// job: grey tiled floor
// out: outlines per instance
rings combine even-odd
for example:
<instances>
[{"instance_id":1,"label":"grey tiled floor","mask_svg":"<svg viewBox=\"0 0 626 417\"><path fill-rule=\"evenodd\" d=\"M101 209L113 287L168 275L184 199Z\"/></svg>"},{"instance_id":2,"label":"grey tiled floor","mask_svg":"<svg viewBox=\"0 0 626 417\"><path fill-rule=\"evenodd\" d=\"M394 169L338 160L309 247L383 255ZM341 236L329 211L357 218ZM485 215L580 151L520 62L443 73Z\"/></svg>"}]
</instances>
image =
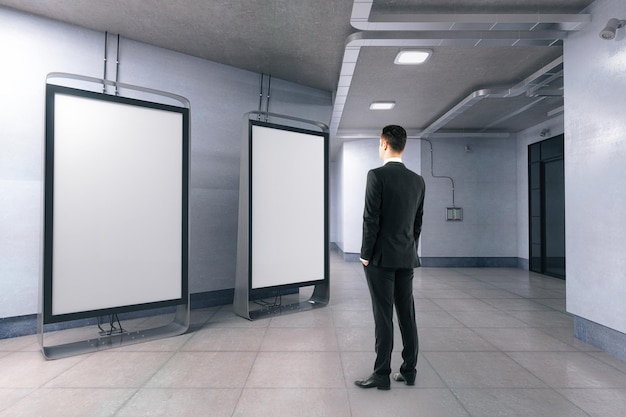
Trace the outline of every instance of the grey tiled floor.
<instances>
[{"instance_id":1,"label":"grey tiled floor","mask_svg":"<svg viewBox=\"0 0 626 417\"><path fill-rule=\"evenodd\" d=\"M182 336L52 361L44 361L33 336L0 341L0 416L116 416L120 417L161 416L274 416L384 417L403 416L448 417L530 416L534 417L623 416L626 405L626 364L572 337L572 320L565 311L565 281L515 269L449 268L418 268L414 284L421 347L415 388L393 382L391 391L363 390L353 386L353 381L370 374L373 363L373 322L368 291L360 264L344 262L333 252L331 267L331 305L324 308L249 322L233 314L231 305L192 311L193 330ZM399 368L401 344L398 333L392 366Z\"/></svg>"}]
</instances>

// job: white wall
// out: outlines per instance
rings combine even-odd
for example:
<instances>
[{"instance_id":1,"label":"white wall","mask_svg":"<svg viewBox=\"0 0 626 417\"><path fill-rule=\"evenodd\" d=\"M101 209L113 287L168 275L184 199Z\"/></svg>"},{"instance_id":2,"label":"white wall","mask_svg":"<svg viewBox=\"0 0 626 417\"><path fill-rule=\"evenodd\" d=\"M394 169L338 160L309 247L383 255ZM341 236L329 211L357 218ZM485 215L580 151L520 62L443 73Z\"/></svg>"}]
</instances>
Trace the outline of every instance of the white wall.
<instances>
[{"instance_id":1,"label":"white wall","mask_svg":"<svg viewBox=\"0 0 626 417\"><path fill-rule=\"evenodd\" d=\"M624 237L626 218L623 214L626 203L626 119L624 111L626 104L626 29L620 29L615 40L607 41L599 38L598 33L610 18L626 19L626 3L622 0L598 0L591 6L592 21L587 27L567 40L564 45L565 94L565 162L567 302L568 311L578 316L626 334L626 241Z\"/></svg>"},{"instance_id":2,"label":"white wall","mask_svg":"<svg viewBox=\"0 0 626 417\"><path fill-rule=\"evenodd\" d=\"M443 178L433 178L430 174L430 148L425 142L422 146L422 169L426 184L425 214L422 236L422 257L517 257L517 177L516 162L517 154L515 138L432 138L434 175L453 177L455 189L455 206L463 208L463 221L446 221L446 207L452 207L452 186L450 180ZM470 150L466 152L466 145Z\"/></svg>"},{"instance_id":3,"label":"white wall","mask_svg":"<svg viewBox=\"0 0 626 417\"><path fill-rule=\"evenodd\" d=\"M0 97L0 209L0 317L28 314L37 312L41 238L41 219L43 139L44 135L45 83L47 72L58 71L93 75L102 73L103 37L97 33L50 21L35 19L27 15L10 12L0 8L0 50L2 54L2 64L0 68L0 79L3 85ZM68 39L80 40L68 48Z\"/></svg>"},{"instance_id":4,"label":"white wall","mask_svg":"<svg viewBox=\"0 0 626 417\"><path fill-rule=\"evenodd\" d=\"M367 172L371 169L380 166L382 162L379 158L378 151L379 139L369 139L347 142L343 144L341 177L342 189L342 232L343 240L340 246L344 253L360 253L361 245L363 212Z\"/></svg>"},{"instance_id":5,"label":"white wall","mask_svg":"<svg viewBox=\"0 0 626 417\"><path fill-rule=\"evenodd\" d=\"M0 318L37 313L41 239L42 167L44 131L44 98L46 74L50 72L68 72L99 78L103 77L104 34L36 17L0 7L0 50L2 54L0 77L4 88L0 96L0 157ZM261 75L121 38L119 81L187 96L191 103L190 249L190 291L194 293L234 288L235 278L240 147L242 138L243 114L258 109ZM273 78L270 106L271 112L317 121L328 124L331 112L331 94ZM109 61L114 62L115 45L113 37L109 37ZM108 64L108 79L115 79L115 65Z\"/></svg>"},{"instance_id":6,"label":"white wall","mask_svg":"<svg viewBox=\"0 0 626 417\"><path fill-rule=\"evenodd\" d=\"M462 222L446 222L446 208L452 206L452 185L450 180L431 176L430 145L426 142L410 138L403 158L408 167L421 174L426 182L426 192L424 221L419 256L426 257L513 258L518 256L518 199L517 149L515 138L495 139L482 139L436 138L431 141L433 145L434 176L452 176L455 187L455 206L463 208L464 218ZM339 231L337 245L346 253L359 253L362 233L362 214L367 170L381 165L377 152L378 138L344 142L337 170L339 176L341 201L337 222ZM471 151L467 152L464 146L469 146Z\"/></svg>"},{"instance_id":7,"label":"white wall","mask_svg":"<svg viewBox=\"0 0 626 417\"><path fill-rule=\"evenodd\" d=\"M342 150L337 159L339 182L338 190L340 191L341 201L339 206L337 220L339 232L337 244L344 253L360 254L361 245L363 213L367 172L372 169L382 165L378 152L379 138L373 138L346 142L342 146ZM420 158L421 154L420 141L408 139L403 156L403 161L407 167L417 173L421 173L421 167Z\"/></svg>"}]
</instances>

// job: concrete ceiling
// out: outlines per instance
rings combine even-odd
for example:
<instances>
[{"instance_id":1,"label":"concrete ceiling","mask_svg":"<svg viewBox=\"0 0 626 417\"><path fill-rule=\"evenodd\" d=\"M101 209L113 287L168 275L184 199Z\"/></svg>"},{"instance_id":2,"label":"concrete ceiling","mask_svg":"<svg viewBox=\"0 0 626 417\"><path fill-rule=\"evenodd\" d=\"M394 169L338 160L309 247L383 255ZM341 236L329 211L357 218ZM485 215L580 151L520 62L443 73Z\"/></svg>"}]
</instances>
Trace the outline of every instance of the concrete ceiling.
<instances>
[{"instance_id":1,"label":"concrete ceiling","mask_svg":"<svg viewBox=\"0 0 626 417\"><path fill-rule=\"evenodd\" d=\"M330 131L334 146L345 140L376 136L384 124L401 123L413 136L426 137L455 134L503 137L537 124L562 111L563 101L562 41L591 21L585 10L592 0L171 0L0 0L0 5L92 29L113 34L206 59L332 92L334 99ZM399 66L392 63L398 51L409 48L426 48L432 50L431 60L420 66ZM383 100L395 101L396 107L390 111L369 111L370 102Z\"/></svg>"}]
</instances>

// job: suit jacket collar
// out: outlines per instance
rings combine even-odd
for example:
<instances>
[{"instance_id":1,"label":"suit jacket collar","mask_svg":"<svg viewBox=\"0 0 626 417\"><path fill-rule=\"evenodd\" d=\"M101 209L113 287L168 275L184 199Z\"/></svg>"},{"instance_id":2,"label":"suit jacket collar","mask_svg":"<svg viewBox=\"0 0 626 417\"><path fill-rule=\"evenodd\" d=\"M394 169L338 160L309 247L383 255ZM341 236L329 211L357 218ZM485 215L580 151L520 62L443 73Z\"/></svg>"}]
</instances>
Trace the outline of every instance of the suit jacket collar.
<instances>
[{"instance_id":1,"label":"suit jacket collar","mask_svg":"<svg viewBox=\"0 0 626 417\"><path fill-rule=\"evenodd\" d=\"M403 163L401 158L397 157L394 157L384 160L383 166L384 165L391 162Z\"/></svg>"}]
</instances>

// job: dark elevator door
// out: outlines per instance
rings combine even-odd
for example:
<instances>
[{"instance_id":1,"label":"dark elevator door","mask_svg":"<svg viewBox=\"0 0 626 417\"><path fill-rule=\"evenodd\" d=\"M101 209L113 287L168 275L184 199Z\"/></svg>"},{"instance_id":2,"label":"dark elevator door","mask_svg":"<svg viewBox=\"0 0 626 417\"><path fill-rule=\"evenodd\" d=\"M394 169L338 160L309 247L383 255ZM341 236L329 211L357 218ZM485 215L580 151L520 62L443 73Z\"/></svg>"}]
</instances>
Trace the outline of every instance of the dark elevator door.
<instances>
[{"instance_id":1,"label":"dark elevator door","mask_svg":"<svg viewBox=\"0 0 626 417\"><path fill-rule=\"evenodd\" d=\"M529 270L565 279L565 207L563 134L550 139L530 145L529 150L529 233L530 253Z\"/></svg>"}]
</instances>

